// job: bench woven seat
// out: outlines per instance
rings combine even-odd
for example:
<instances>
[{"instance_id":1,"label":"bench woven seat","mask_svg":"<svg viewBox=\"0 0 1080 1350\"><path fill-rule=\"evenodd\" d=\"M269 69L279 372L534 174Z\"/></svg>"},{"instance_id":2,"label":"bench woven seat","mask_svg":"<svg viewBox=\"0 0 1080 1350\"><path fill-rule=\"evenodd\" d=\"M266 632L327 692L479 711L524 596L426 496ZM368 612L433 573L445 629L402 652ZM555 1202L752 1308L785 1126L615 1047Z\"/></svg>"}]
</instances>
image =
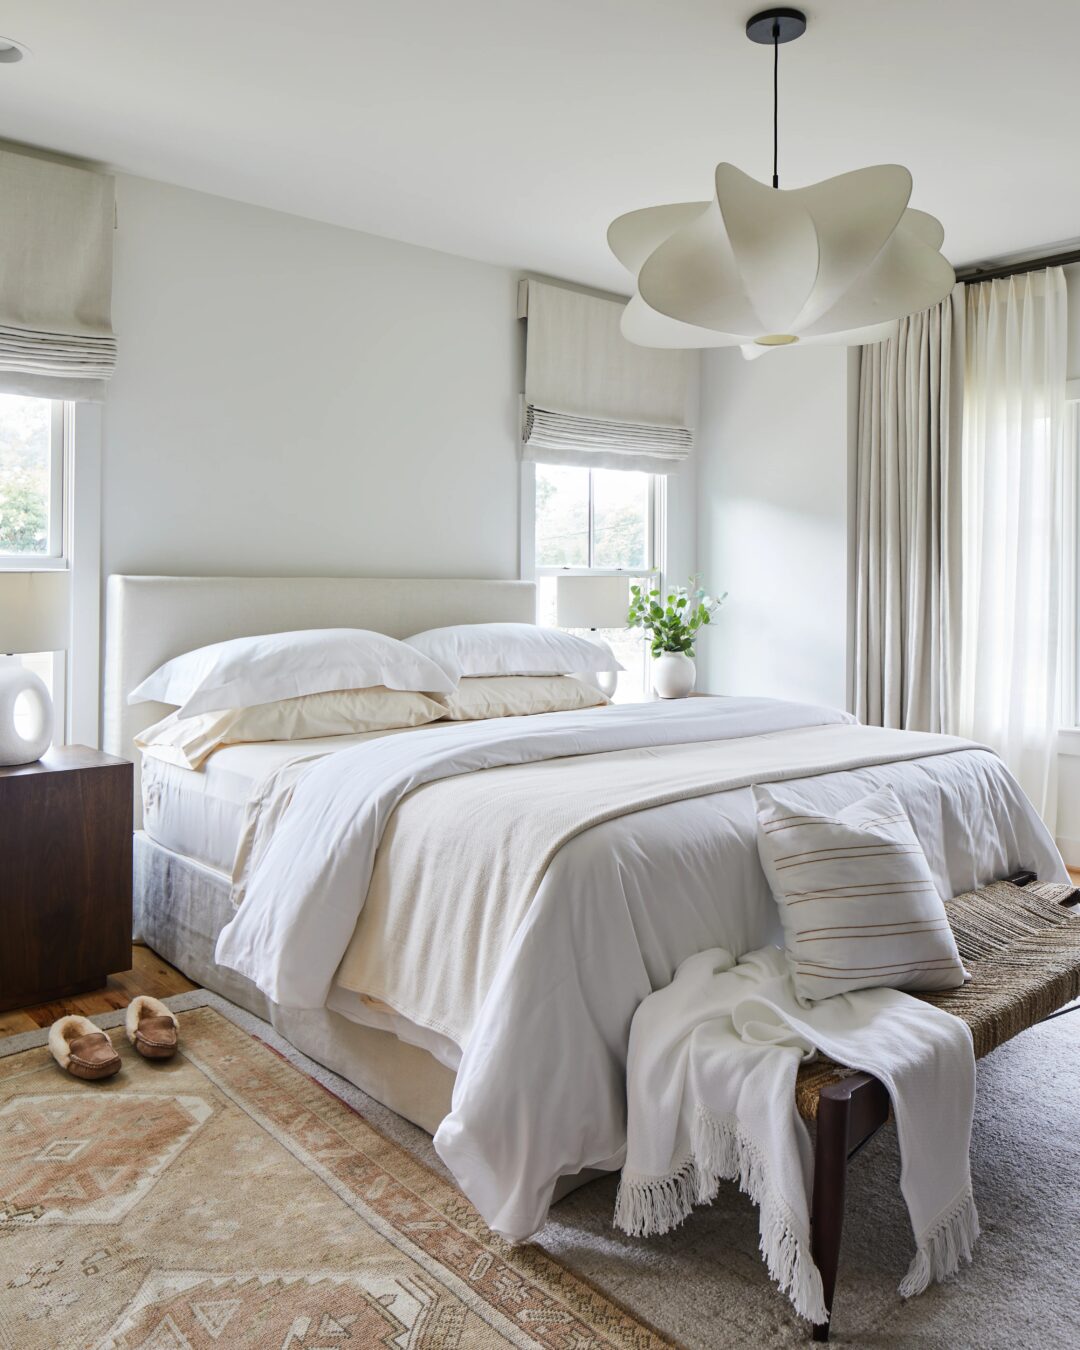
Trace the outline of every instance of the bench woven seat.
<instances>
[{"instance_id":1,"label":"bench woven seat","mask_svg":"<svg viewBox=\"0 0 1080 1350\"><path fill-rule=\"evenodd\" d=\"M1033 884L1023 888L1003 880L945 903L960 954L972 978L961 988L916 996L963 1019L972 1031L975 1055L979 1058L1080 996L1080 918L1062 903L1077 893L1069 884ZM796 1100L800 1114L809 1121L817 1118L821 1089L851 1076L854 1071L823 1058L802 1067L796 1082Z\"/></svg>"}]
</instances>

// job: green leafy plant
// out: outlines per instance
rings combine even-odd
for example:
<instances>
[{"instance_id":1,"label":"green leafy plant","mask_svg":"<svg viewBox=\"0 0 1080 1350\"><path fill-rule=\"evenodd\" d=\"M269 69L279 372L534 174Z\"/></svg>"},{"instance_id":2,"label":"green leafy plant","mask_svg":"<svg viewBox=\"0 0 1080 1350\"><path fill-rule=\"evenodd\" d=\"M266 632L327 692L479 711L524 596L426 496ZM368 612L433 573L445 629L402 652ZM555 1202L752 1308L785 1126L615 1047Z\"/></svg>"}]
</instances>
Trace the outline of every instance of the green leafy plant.
<instances>
[{"instance_id":1,"label":"green leafy plant","mask_svg":"<svg viewBox=\"0 0 1080 1350\"><path fill-rule=\"evenodd\" d=\"M627 622L628 627L641 629L650 643L652 655L657 657L666 652L681 652L691 657L695 656L694 641L700 628L709 623L726 598L727 593L718 597L709 596L700 584L701 578L699 574L690 577L688 587L670 587L664 599L659 589L646 590L640 585L631 585L631 601Z\"/></svg>"}]
</instances>

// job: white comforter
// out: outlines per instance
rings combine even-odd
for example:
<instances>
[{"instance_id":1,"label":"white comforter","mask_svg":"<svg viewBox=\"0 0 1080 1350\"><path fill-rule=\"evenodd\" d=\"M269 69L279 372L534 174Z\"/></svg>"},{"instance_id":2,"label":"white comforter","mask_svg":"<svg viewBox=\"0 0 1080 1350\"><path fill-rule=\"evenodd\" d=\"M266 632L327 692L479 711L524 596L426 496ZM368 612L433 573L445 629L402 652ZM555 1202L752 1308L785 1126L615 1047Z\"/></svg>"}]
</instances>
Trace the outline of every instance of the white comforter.
<instances>
[{"instance_id":1,"label":"white comforter","mask_svg":"<svg viewBox=\"0 0 1080 1350\"><path fill-rule=\"evenodd\" d=\"M631 1018L642 998L668 983L681 960L708 947L724 946L738 955L768 943L776 933L775 909L758 862L749 789L740 788L667 803L598 825L573 838L551 861L524 919L516 929L463 1041L452 1110L436 1136L436 1148L492 1228L514 1239L527 1237L543 1223L558 1178L588 1167L618 1167L625 1144L624 1066ZM496 722L427 727L342 751L308 765L253 804L251 863L236 918L220 935L218 961L248 976L278 1004L323 1007L364 902L379 840L398 801L423 783L476 769L574 755L738 737L770 737L798 727L850 724L847 714L763 700L724 699L614 708ZM1012 778L992 753L955 744L928 756L861 769L824 764L794 784L806 791L808 804L837 808L884 782L893 785L909 814L943 893L953 894L1025 865L1051 879L1065 876L1053 842Z\"/></svg>"},{"instance_id":2,"label":"white comforter","mask_svg":"<svg viewBox=\"0 0 1080 1350\"><path fill-rule=\"evenodd\" d=\"M811 726L852 723L851 715L832 709L761 699L711 699L679 703L634 705L468 723L441 723L371 741L314 761L300 774L288 772L261 787L247 828L249 857L235 888L238 917L220 933L217 962L248 977L273 1001L284 1007L324 1007L333 976L363 907L379 841L395 808L406 794L424 784L478 770L580 755L756 736Z\"/></svg>"}]
</instances>

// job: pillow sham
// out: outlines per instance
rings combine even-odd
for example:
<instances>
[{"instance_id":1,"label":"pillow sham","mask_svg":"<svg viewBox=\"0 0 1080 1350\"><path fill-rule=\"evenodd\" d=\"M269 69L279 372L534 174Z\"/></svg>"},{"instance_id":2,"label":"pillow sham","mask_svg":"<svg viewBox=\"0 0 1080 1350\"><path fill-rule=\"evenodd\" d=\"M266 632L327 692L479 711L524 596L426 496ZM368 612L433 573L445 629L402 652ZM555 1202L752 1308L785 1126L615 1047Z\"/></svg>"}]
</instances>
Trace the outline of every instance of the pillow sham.
<instances>
[{"instance_id":1,"label":"pillow sham","mask_svg":"<svg viewBox=\"0 0 1080 1350\"><path fill-rule=\"evenodd\" d=\"M543 676L617 672L623 669L606 643L593 642L558 629L523 623L488 623L453 626L429 630L404 640L408 645L437 663L453 678L500 676Z\"/></svg>"},{"instance_id":2,"label":"pillow sham","mask_svg":"<svg viewBox=\"0 0 1080 1350\"><path fill-rule=\"evenodd\" d=\"M322 692L248 707L207 712L184 718L177 710L135 737L135 745L151 756L189 769L198 769L211 753L223 745L267 741L291 741L412 727L438 720L447 715L444 702L419 692L390 690L382 686L361 689Z\"/></svg>"},{"instance_id":3,"label":"pillow sham","mask_svg":"<svg viewBox=\"0 0 1080 1350\"><path fill-rule=\"evenodd\" d=\"M459 683L454 693L447 698L446 717L451 720L465 721L573 710L606 705L609 700L595 686L571 676L517 676L465 677Z\"/></svg>"},{"instance_id":4,"label":"pillow sham","mask_svg":"<svg viewBox=\"0 0 1080 1350\"><path fill-rule=\"evenodd\" d=\"M969 977L962 964L943 904L926 858L901 803L892 788L883 787L831 815L807 812L805 800L797 793L754 787L760 859L779 908L796 998L805 1005L845 992L875 987L927 991L958 987Z\"/></svg>"},{"instance_id":5,"label":"pillow sham","mask_svg":"<svg viewBox=\"0 0 1080 1350\"><path fill-rule=\"evenodd\" d=\"M361 629L338 628L305 630L237 638L210 645L176 657L161 666L128 695L128 703L153 700L178 706L183 717L209 711L242 708L321 692L367 688L380 685L391 689L439 694L451 694L456 682L437 664L415 648L383 634Z\"/></svg>"}]
</instances>

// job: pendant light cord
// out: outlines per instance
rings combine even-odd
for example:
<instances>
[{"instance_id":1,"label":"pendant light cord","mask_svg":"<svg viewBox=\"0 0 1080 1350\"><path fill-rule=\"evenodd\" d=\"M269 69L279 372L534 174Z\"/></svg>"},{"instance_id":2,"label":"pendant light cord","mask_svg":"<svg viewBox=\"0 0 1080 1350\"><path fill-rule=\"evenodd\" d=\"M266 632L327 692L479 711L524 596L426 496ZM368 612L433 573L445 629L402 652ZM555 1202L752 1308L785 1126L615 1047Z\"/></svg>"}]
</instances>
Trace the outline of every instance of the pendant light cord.
<instances>
[{"instance_id":1,"label":"pendant light cord","mask_svg":"<svg viewBox=\"0 0 1080 1350\"><path fill-rule=\"evenodd\" d=\"M774 68L773 111L774 130L773 141L773 174L772 185L774 189L779 189L778 166L778 63L780 28L779 21L774 21L772 31L774 50Z\"/></svg>"}]
</instances>

